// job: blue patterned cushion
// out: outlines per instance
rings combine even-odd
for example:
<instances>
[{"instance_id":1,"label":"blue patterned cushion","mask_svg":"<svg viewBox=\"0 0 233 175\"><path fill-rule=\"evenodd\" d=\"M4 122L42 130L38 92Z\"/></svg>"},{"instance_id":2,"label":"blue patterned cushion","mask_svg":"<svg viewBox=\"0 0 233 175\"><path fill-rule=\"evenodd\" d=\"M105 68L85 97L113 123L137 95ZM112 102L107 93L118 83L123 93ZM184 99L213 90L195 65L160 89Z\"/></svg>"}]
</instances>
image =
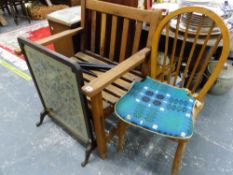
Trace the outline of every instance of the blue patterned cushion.
<instances>
[{"instance_id":1,"label":"blue patterned cushion","mask_svg":"<svg viewBox=\"0 0 233 175\"><path fill-rule=\"evenodd\" d=\"M123 120L127 122L143 128L158 134L164 135L168 137L186 139L190 138L193 134L193 130L192 113L195 102L194 98L188 95L188 91L184 89L180 89L158 81L152 79L148 77L143 80L144 81L134 83L132 87L127 94L122 97L118 102L115 107L115 112L118 117Z\"/></svg>"}]
</instances>

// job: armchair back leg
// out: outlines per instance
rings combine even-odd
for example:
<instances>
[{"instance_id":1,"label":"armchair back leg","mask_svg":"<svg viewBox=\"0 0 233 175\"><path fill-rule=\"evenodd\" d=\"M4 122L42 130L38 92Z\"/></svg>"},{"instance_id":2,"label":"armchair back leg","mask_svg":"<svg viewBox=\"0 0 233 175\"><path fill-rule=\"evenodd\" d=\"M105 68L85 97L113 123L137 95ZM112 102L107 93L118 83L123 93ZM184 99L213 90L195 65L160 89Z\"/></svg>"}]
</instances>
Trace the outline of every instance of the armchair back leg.
<instances>
[{"instance_id":1,"label":"armchair back leg","mask_svg":"<svg viewBox=\"0 0 233 175\"><path fill-rule=\"evenodd\" d=\"M122 151L123 149L123 147L125 143L125 133L127 125L126 123L120 120L119 119L118 126L118 137L119 141L118 142L118 149L117 147L118 151Z\"/></svg>"}]
</instances>

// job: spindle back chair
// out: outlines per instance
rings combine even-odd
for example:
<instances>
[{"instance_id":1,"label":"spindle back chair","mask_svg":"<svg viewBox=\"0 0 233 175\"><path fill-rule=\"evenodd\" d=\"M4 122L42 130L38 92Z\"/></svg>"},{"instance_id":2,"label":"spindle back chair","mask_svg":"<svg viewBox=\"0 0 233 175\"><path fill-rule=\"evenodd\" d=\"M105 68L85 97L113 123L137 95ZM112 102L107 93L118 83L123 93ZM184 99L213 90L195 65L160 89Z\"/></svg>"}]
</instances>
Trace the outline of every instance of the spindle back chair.
<instances>
[{"instance_id":1,"label":"spindle back chair","mask_svg":"<svg viewBox=\"0 0 233 175\"><path fill-rule=\"evenodd\" d=\"M152 48L151 67L152 72L151 73L152 78L158 79L172 85L175 85L181 88L186 88L190 90L192 94L198 92L197 100L203 99L208 90L209 90L220 72L222 67L227 59L229 52L229 31L227 26L223 20L216 14L212 11L201 7L184 7L166 16L159 26L154 37L154 44ZM219 61L215 69L204 85L202 83L203 88L199 89L209 62L213 59ZM162 64L158 64L157 59L159 48L163 48L164 53ZM215 54L217 50L221 52L216 57Z\"/></svg>"},{"instance_id":2,"label":"spindle back chair","mask_svg":"<svg viewBox=\"0 0 233 175\"><path fill-rule=\"evenodd\" d=\"M115 113L122 121L119 125L120 131L119 148L122 148L124 141L124 135L127 124L135 126L173 140L178 142L178 144L173 162L172 175L177 175L186 145L193 135L193 127L197 116L204 104L203 100L206 94L215 81L228 57L230 42L228 27L220 17L212 11L202 7L196 7L184 7L172 12L163 19L158 26L152 41L151 66L151 78L147 77L143 81L135 82L129 92L120 99L115 106ZM200 88L201 81L207 68L209 61L213 58L216 51L220 47L220 54L215 58L218 62L206 82L204 82ZM163 56L159 57L160 51L164 52ZM195 23L195 17L198 17L199 22ZM206 27L205 20L209 21ZM196 29L192 28L194 23ZM187 17L185 20L181 18Z\"/></svg>"}]
</instances>

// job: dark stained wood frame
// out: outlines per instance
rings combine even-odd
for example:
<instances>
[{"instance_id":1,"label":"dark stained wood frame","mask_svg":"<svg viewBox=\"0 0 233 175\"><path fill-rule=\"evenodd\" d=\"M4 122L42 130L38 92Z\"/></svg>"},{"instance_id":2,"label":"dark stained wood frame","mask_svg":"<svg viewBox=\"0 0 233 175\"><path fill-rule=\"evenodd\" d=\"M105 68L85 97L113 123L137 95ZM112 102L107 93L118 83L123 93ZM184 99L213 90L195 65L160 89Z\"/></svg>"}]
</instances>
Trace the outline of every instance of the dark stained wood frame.
<instances>
[{"instance_id":1,"label":"dark stained wood frame","mask_svg":"<svg viewBox=\"0 0 233 175\"><path fill-rule=\"evenodd\" d=\"M93 150L95 146L95 142L91 125L90 116L90 112L88 109L87 102L85 97L81 90L81 88L84 84L81 68L77 62L72 61L64 56L50 50L42 46L23 38L18 38L18 41L20 45L22 51L26 59L26 62L29 68L31 74L38 93L43 106L44 110L41 114L39 123L37 123L37 127L41 125L45 116L47 115L53 119L54 120L79 141L82 145L86 147L86 156L84 162L80 165L84 166L87 164L91 151ZM50 113L51 109L49 109L46 105L44 100L42 96L42 93L39 87L37 82L33 71L31 67L31 64L27 56L26 52L24 48L25 45L30 47L37 51L46 55L61 63L66 65L71 68L72 72L76 75L76 80L78 89L77 90L80 97L80 101L82 106L83 113L85 124L86 131L88 136L88 142L86 142L80 138L79 137L76 133L71 130L60 121L58 120Z\"/></svg>"}]
</instances>

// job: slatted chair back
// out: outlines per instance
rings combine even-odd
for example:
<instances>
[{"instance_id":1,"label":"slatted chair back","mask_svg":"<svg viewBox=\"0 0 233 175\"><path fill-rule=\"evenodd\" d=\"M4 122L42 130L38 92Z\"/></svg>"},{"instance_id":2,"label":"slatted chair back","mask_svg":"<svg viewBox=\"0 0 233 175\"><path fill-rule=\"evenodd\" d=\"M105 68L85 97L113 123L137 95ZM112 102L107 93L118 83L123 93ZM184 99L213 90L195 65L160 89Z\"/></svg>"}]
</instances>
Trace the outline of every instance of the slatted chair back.
<instances>
[{"instance_id":1,"label":"slatted chair back","mask_svg":"<svg viewBox=\"0 0 233 175\"><path fill-rule=\"evenodd\" d=\"M223 66L228 56L230 43L228 27L225 24L221 17L212 11L202 7L185 7L171 13L163 19L159 25L155 35L154 34L153 42L151 60L151 73L152 77L176 86L187 88L193 93L197 93L197 99L202 99L215 81ZM211 75L200 90L198 88L201 83L206 69L207 69L209 61L215 56L217 48L220 53L214 58L219 61ZM158 59L159 50L161 50L165 53Z\"/></svg>"},{"instance_id":2,"label":"slatted chair back","mask_svg":"<svg viewBox=\"0 0 233 175\"><path fill-rule=\"evenodd\" d=\"M131 55L137 52L141 48L146 46L150 47L152 43L152 38L160 17L160 10L152 11L146 11L131 7L124 6L116 4L103 2L95 0L82 0L82 26L85 30L86 36L83 36L81 50L89 50L102 56L108 58L113 61L122 62L126 58ZM148 28L148 36L143 36L142 31L143 27ZM147 41L144 46L140 46L142 36L146 38L145 41Z\"/></svg>"}]
</instances>

